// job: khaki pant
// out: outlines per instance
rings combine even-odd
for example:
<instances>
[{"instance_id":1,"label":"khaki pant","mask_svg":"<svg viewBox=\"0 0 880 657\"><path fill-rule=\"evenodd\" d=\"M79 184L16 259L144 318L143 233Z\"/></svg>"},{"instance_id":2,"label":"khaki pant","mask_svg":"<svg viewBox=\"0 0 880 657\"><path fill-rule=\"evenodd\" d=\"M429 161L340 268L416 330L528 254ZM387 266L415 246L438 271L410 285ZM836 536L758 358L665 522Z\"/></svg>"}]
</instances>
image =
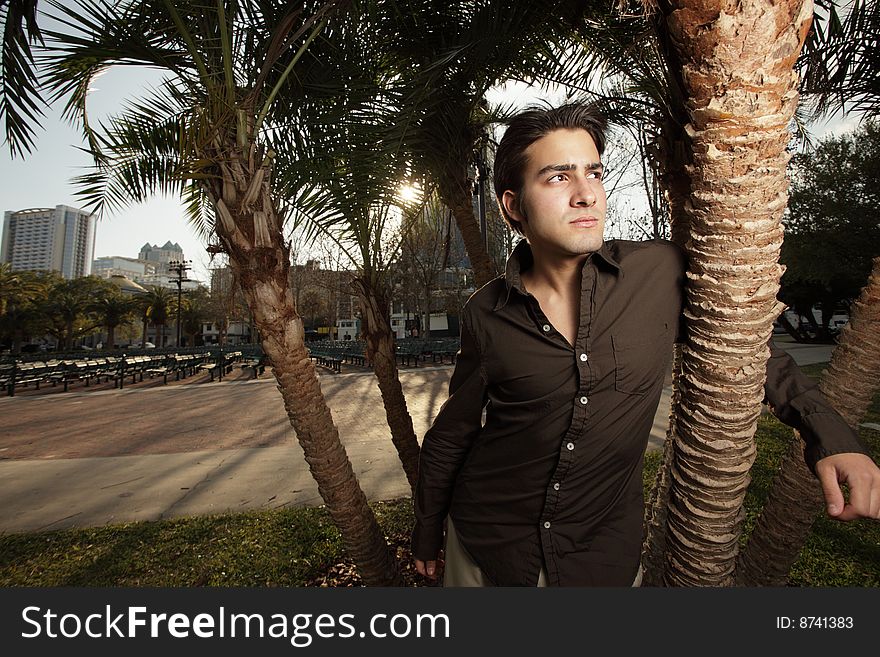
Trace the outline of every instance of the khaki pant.
<instances>
[{"instance_id":1,"label":"khaki pant","mask_svg":"<svg viewBox=\"0 0 880 657\"><path fill-rule=\"evenodd\" d=\"M447 526L445 552L445 563L443 575L443 587L487 587L492 585L461 544L457 536L451 518L447 518ZM537 587L547 587L547 575L543 565L538 576ZM632 586L638 588L641 584L643 572L640 566Z\"/></svg>"}]
</instances>

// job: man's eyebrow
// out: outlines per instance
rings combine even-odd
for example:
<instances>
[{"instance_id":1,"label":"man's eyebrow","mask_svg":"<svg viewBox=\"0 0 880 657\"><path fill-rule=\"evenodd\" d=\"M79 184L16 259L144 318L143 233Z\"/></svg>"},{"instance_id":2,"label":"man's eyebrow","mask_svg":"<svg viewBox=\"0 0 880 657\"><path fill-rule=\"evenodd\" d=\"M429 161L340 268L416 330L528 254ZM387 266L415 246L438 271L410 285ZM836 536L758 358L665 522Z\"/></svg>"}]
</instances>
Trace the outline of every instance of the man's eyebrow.
<instances>
[{"instance_id":1,"label":"man's eyebrow","mask_svg":"<svg viewBox=\"0 0 880 657\"><path fill-rule=\"evenodd\" d=\"M570 163L563 164L555 164L547 165L537 172L536 177L539 177L551 171L558 172L575 171L578 169L578 165ZM600 162L595 162L589 163L583 168L588 171L599 171L604 169L604 165Z\"/></svg>"}]
</instances>

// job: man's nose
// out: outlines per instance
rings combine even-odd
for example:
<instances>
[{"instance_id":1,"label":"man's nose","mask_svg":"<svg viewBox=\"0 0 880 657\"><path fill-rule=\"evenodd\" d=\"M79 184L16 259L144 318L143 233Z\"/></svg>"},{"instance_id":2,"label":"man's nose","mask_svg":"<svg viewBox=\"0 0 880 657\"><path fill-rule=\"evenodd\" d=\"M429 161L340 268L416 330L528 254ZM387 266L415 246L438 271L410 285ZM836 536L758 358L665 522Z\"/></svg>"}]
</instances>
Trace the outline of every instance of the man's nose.
<instances>
[{"instance_id":1,"label":"man's nose","mask_svg":"<svg viewBox=\"0 0 880 657\"><path fill-rule=\"evenodd\" d=\"M580 179L573 192L571 204L576 207L590 207L596 203L596 193L589 181L585 179Z\"/></svg>"}]
</instances>

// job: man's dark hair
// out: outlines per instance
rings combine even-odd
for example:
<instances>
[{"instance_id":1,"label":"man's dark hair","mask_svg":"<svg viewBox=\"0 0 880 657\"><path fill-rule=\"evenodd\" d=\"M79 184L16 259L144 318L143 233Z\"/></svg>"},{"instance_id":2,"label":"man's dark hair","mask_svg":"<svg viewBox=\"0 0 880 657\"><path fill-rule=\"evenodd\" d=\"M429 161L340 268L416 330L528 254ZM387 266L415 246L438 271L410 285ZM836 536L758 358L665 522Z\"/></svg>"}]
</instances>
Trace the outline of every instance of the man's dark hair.
<instances>
[{"instance_id":1,"label":"man's dark hair","mask_svg":"<svg viewBox=\"0 0 880 657\"><path fill-rule=\"evenodd\" d=\"M592 138L600 156L604 153L607 122L595 104L570 103L556 108L532 106L512 118L496 152L494 167L494 188L502 216L511 228L520 235L524 235L520 222L509 216L502 204L502 197L505 191L510 190L516 194L516 202L521 210L523 175L527 162L526 149L533 143L551 132L562 129L581 129L586 131Z\"/></svg>"}]
</instances>

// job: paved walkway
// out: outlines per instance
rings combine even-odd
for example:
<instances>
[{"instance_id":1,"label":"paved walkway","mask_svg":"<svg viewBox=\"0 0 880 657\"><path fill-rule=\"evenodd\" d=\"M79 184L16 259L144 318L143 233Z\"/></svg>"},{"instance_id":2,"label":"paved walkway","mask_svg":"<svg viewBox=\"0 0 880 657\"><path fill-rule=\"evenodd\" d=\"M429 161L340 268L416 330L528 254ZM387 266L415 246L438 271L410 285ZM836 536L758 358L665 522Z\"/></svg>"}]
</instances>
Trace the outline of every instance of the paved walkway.
<instances>
[{"instance_id":1,"label":"paved walkway","mask_svg":"<svg viewBox=\"0 0 880 657\"><path fill-rule=\"evenodd\" d=\"M173 385L143 389L111 390L0 398L0 530L4 532L33 531L297 505L318 505L322 501L289 425L273 378L268 374L257 380ZM321 374L322 386L355 472L369 500L389 499L409 495L408 485L389 437L381 398L372 372L336 375ZM451 366L404 369L400 375L417 435L421 438L446 397ZM659 405L648 450L663 446L671 393L667 387Z\"/></svg>"}]
</instances>

